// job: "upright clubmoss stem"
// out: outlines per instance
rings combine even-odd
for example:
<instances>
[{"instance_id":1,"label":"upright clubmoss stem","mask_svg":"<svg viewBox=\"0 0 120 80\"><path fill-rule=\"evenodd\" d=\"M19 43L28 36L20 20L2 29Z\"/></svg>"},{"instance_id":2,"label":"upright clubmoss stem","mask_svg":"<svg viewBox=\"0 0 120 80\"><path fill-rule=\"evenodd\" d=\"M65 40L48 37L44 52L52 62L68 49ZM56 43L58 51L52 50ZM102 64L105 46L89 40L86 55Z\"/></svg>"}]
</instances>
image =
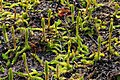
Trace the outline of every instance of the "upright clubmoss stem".
<instances>
[{"instance_id":1,"label":"upright clubmoss stem","mask_svg":"<svg viewBox=\"0 0 120 80\"><path fill-rule=\"evenodd\" d=\"M29 45L28 40L29 36L28 29L27 27L25 30L25 47L20 51L18 51L13 59L12 64L13 65L16 61L19 55L26 51L26 50L30 50L31 48Z\"/></svg>"},{"instance_id":2,"label":"upright clubmoss stem","mask_svg":"<svg viewBox=\"0 0 120 80\"><path fill-rule=\"evenodd\" d=\"M76 36L80 35L79 34L79 28L80 18L81 17L77 16L76 21L77 21L76 26Z\"/></svg>"},{"instance_id":3,"label":"upright clubmoss stem","mask_svg":"<svg viewBox=\"0 0 120 80\"><path fill-rule=\"evenodd\" d=\"M9 41L8 36L6 31L6 27L7 26L3 25L3 31L2 29L5 40L5 42L8 43Z\"/></svg>"},{"instance_id":4,"label":"upright clubmoss stem","mask_svg":"<svg viewBox=\"0 0 120 80\"><path fill-rule=\"evenodd\" d=\"M56 67L56 76L57 80L59 80L60 76L59 64L57 64Z\"/></svg>"},{"instance_id":5,"label":"upright clubmoss stem","mask_svg":"<svg viewBox=\"0 0 120 80\"><path fill-rule=\"evenodd\" d=\"M26 0L26 13L28 13L28 9L29 5L28 7L29 0Z\"/></svg>"},{"instance_id":6,"label":"upright clubmoss stem","mask_svg":"<svg viewBox=\"0 0 120 80\"><path fill-rule=\"evenodd\" d=\"M43 17L41 20L42 29L44 30L42 30L43 36L43 40L46 40L45 33L45 19Z\"/></svg>"},{"instance_id":7,"label":"upright clubmoss stem","mask_svg":"<svg viewBox=\"0 0 120 80\"><path fill-rule=\"evenodd\" d=\"M0 0L0 12L2 12L3 5L2 4L2 0Z\"/></svg>"},{"instance_id":8,"label":"upright clubmoss stem","mask_svg":"<svg viewBox=\"0 0 120 80\"><path fill-rule=\"evenodd\" d=\"M98 61L100 59L101 47L101 36L98 36Z\"/></svg>"},{"instance_id":9,"label":"upright clubmoss stem","mask_svg":"<svg viewBox=\"0 0 120 80\"><path fill-rule=\"evenodd\" d=\"M111 51L111 42L113 29L113 20L112 17L110 21L109 34L109 42L108 40L109 44L109 51L110 55L109 53L109 59L111 59L111 54L112 56Z\"/></svg>"},{"instance_id":10,"label":"upright clubmoss stem","mask_svg":"<svg viewBox=\"0 0 120 80\"><path fill-rule=\"evenodd\" d=\"M11 33L12 31L12 36L14 49L16 49L16 42L15 33L14 26L12 26Z\"/></svg>"},{"instance_id":11,"label":"upright clubmoss stem","mask_svg":"<svg viewBox=\"0 0 120 80\"><path fill-rule=\"evenodd\" d=\"M69 61L70 57L70 54L71 50L70 52L71 46L71 40L69 40L68 43L68 50L67 63L67 68L68 70L70 65Z\"/></svg>"},{"instance_id":12,"label":"upright clubmoss stem","mask_svg":"<svg viewBox=\"0 0 120 80\"><path fill-rule=\"evenodd\" d=\"M27 62L26 53L23 53L22 57L24 62L24 64L26 71L27 72L30 79L31 80L32 80L31 75L30 75Z\"/></svg>"},{"instance_id":13,"label":"upright clubmoss stem","mask_svg":"<svg viewBox=\"0 0 120 80\"><path fill-rule=\"evenodd\" d=\"M9 68L8 75L8 80L13 80L13 75L12 68Z\"/></svg>"},{"instance_id":14,"label":"upright clubmoss stem","mask_svg":"<svg viewBox=\"0 0 120 80\"><path fill-rule=\"evenodd\" d=\"M89 6L90 8L91 1L90 0L86 0L87 4L85 15L88 11Z\"/></svg>"},{"instance_id":15,"label":"upright clubmoss stem","mask_svg":"<svg viewBox=\"0 0 120 80\"><path fill-rule=\"evenodd\" d=\"M98 23L97 22L98 20L96 16L95 18L95 27L98 34L99 35L100 35L99 33L98 24L97 26Z\"/></svg>"},{"instance_id":16,"label":"upright clubmoss stem","mask_svg":"<svg viewBox=\"0 0 120 80\"><path fill-rule=\"evenodd\" d=\"M116 16L119 8L119 4L116 3L115 6L115 11L113 15Z\"/></svg>"},{"instance_id":17,"label":"upright clubmoss stem","mask_svg":"<svg viewBox=\"0 0 120 80\"><path fill-rule=\"evenodd\" d=\"M14 8L14 20L16 20L16 8Z\"/></svg>"},{"instance_id":18,"label":"upright clubmoss stem","mask_svg":"<svg viewBox=\"0 0 120 80\"><path fill-rule=\"evenodd\" d=\"M52 10L50 8L48 11L48 29L50 29L50 23L52 12Z\"/></svg>"},{"instance_id":19,"label":"upright clubmoss stem","mask_svg":"<svg viewBox=\"0 0 120 80\"><path fill-rule=\"evenodd\" d=\"M44 69L45 75L45 80L49 80L49 70L48 63L49 62L45 61L45 65Z\"/></svg>"},{"instance_id":20,"label":"upright clubmoss stem","mask_svg":"<svg viewBox=\"0 0 120 80\"><path fill-rule=\"evenodd\" d=\"M97 7L98 4L96 0L93 0L93 4Z\"/></svg>"},{"instance_id":21,"label":"upright clubmoss stem","mask_svg":"<svg viewBox=\"0 0 120 80\"><path fill-rule=\"evenodd\" d=\"M74 14L75 10L74 9L74 5L72 3L71 7L72 19L72 25L74 22Z\"/></svg>"},{"instance_id":22,"label":"upright clubmoss stem","mask_svg":"<svg viewBox=\"0 0 120 80\"><path fill-rule=\"evenodd\" d=\"M28 49L30 47L29 45L28 38L29 40L29 35L28 28L26 28L25 39L25 45Z\"/></svg>"},{"instance_id":23,"label":"upright clubmoss stem","mask_svg":"<svg viewBox=\"0 0 120 80\"><path fill-rule=\"evenodd\" d=\"M57 28L58 26L56 21L55 24L55 30L56 36L58 32Z\"/></svg>"}]
</instances>

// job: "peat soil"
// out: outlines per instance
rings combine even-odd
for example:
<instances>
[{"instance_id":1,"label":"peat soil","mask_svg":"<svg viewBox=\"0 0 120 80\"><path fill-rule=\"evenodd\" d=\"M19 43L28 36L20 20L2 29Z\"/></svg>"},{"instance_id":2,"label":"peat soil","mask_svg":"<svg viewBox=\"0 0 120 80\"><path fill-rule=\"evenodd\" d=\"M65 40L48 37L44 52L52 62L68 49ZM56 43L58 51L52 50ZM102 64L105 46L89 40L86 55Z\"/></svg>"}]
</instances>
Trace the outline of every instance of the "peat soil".
<instances>
[{"instance_id":1,"label":"peat soil","mask_svg":"<svg viewBox=\"0 0 120 80\"><path fill-rule=\"evenodd\" d=\"M114 56L111 57L111 59L108 59L108 55L109 51L107 49L106 44L102 44L101 52L102 52L106 55L100 59L101 60L97 62L93 65L85 65L88 67L82 68L75 68L71 71L60 75L63 76L68 80L73 76L73 74L79 73L80 75L84 75L84 79L87 80L94 80L92 79L99 80L117 80L117 76L120 76L120 57ZM0 21L0 24L9 24L9 26L13 26L14 24L15 28L26 26L24 27L28 27L30 26L34 28L40 28L41 22L40 22L42 17L44 17L46 20L46 25L47 23L47 14L48 16L47 10L50 9L51 9L53 13L53 17L51 19L51 24L49 25L53 25L55 21L59 20L58 19L62 20L62 25L59 25L66 28L71 29L71 33L68 35L73 36L75 36L75 28L71 27L74 26L69 23L68 22L68 26L63 25L66 24L66 20L65 17L70 15L70 13L67 13L61 17L62 16L56 16L54 15L59 13L59 9L63 8L67 8L67 5L63 5L59 2L53 1L44 1L44 0L39 2L41 3L33 7L32 10L28 10L28 16L26 17L30 18L27 20L28 24L24 23L22 23L18 25L16 25L15 20L12 20L7 18L3 20ZM29 45L33 48L30 50L26 51L29 70L33 69L33 68L39 72L43 72L44 71L44 67L37 61L33 58L31 53L36 53L43 61L47 60L49 61L53 60L56 56L56 54L49 52L45 51L49 48L46 45L47 42L41 42L43 34L39 31L34 31L34 35L30 34L29 41ZM111 16L114 12L115 11L114 6L115 5L114 3L110 3L104 0L103 0L104 6L99 7L94 10L92 14L93 19L94 18L96 17L107 23L104 25L108 27L104 29L100 29L100 34L102 37L103 41L107 41L109 37L109 33L110 19L113 18L114 24L115 25L120 25L120 18L115 17ZM25 74L25 69L21 54L18 58L15 64L8 67L6 65L7 61L2 58L2 53L8 52L7 51L8 49L12 49L14 48L13 45L12 34L10 30L8 28L7 33L9 36L9 45L8 45L4 42L4 38L2 33L2 29L0 29L0 65L5 68L5 72L0 72L0 77L4 77L7 75L9 67L12 67L13 71L20 72L24 72ZM82 32L82 34L81 36L83 40L84 44L88 46L90 53L90 54L86 56L92 55L93 51L97 51L97 45L98 47L97 38L98 34L97 33L92 35L93 36L87 34L83 34L87 32ZM119 27L113 30L112 38L118 38L119 44L113 47L115 51L117 51L120 55L120 31ZM16 46L23 46L24 44L24 35L19 32L20 31L15 31L16 36L20 39L20 42L16 44L18 45ZM78 9L82 9L85 7L81 6L81 3L79 2L70 0L70 3L75 5L75 16L77 15L78 11ZM23 10L21 6L17 6L16 8L16 12L20 14L25 11ZM27 80L27 78L21 77L17 75L14 75L14 80ZM46 35L48 39L52 39L52 38L54 35L53 34L48 32L47 35ZM5 11L9 11L14 13L14 10L8 8L4 8ZM11 55L14 53L10 53L9 57L10 61L16 55ZM18 1L13 0L9 1L6 0L6 2L14 3ZM95 22L89 22L88 23L90 28L94 23ZM113 46L115 43L115 41L113 41L112 44ZM75 61L79 63L79 59ZM41 75L42 78L44 78L44 75ZM54 80L52 77L51 78L51 80ZM42 11L37 11L37 10L41 10ZM120 5L119 1L118 4ZM97 1L100 2L100 0Z\"/></svg>"}]
</instances>

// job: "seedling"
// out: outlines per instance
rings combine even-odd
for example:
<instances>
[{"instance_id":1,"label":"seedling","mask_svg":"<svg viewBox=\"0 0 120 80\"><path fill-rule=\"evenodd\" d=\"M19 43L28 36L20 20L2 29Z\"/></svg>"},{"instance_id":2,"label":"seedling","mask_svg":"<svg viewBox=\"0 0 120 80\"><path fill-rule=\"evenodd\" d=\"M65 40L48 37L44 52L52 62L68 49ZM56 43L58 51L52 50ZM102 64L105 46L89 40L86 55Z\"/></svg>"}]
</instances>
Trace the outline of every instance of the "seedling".
<instances>
[{"instance_id":1,"label":"seedling","mask_svg":"<svg viewBox=\"0 0 120 80\"><path fill-rule=\"evenodd\" d=\"M48 63L49 62L45 61L45 65L44 69L45 75L45 80L49 80L49 68Z\"/></svg>"},{"instance_id":2,"label":"seedling","mask_svg":"<svg viewBox=\"0 0 120 80\"><path fill-rule=\"evenodd\" d=\"M9 68L8 75L8 80L13 80L13 75L12 68Z\"/></svg>"},{"instance_id":3,"label":"seedling","mask_svg":"<svg viewBox=\"0 0 120 80\"><path fill-rule=\"evenodd\" d=\"M32 80L32 78L29 72L28 66L27 62L26 53L23 53L22 57L24 62L24 64L26 71L27 72L30 79L31 80Z\"/></svg>"}]
</instances>

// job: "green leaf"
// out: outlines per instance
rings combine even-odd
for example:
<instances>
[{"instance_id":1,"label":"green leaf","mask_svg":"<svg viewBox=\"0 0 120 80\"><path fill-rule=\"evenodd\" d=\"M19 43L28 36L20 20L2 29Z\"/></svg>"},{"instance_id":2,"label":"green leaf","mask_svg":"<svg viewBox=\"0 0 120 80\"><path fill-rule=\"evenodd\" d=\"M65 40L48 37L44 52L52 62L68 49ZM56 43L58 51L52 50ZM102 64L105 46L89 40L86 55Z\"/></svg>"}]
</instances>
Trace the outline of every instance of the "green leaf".
<instances>
[{"instance_id":1,"label":"green leaf","mask_svg":"<svg viewBox=\"0 0 120 80\"><path fill-rule=\"evenodd\" d=\"M2 56L2 57L4 60L8 60L8 55L7 55L3 53Z\"/></svg>"}]
</instances>

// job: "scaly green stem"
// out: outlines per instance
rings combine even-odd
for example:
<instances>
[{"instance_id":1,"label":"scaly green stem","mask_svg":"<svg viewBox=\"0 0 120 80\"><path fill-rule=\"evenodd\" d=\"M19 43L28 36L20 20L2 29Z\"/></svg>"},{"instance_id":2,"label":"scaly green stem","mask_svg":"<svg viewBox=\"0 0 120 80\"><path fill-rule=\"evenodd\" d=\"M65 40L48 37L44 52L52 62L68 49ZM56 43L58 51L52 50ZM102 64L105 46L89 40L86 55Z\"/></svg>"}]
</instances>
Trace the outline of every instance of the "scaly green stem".
<instances>
[{"instance_id":1,"label":"scaly green stem","mask_svg":"<svg viewBox=\"0 0 120 80\"><path fill-rule=\"evenodd\" d=\"M101 48L100 50L101 46L101 36L98 36L98 61L100 58Z\"/></svg>"},{"instance_id":2,"label":"scaly green stem","mask_svg":"<svg viewBox=\"0 0 120 80\"><path fill-rule=\"evenodd\" d=\"M52 12L52 10L50 8L48 11L48 31L50 28L50 23Z\"/></svg>"},{"instance_id":3,"label":"scaly green stem","mask_svg":"<svg viewBox=\"0 0 120 80\"><path fill-rule=\"evenodd\" d=\"M14 49L16 49L16 42L15 33L14 26L12 26L11 33L12 31L12 36Z\"/></svg>"},{"instance_id":4,"label":"scaly green stem","mask_svg":"<svg viewBox=\"0 0 120 80\"><path fill-rule=\"evenodd\" d=\"M43 17L41 20L41 24L43 31L42 29L43 36L43 40L46 40L45 31L45 19Z\"/></svg>"},{"instance_id":5,"label":"scaly green stem","mask_svg":"<svg viewBox=\"0 0 120 80\"><path fill-rule=\"evenodd\" d=\"M44 69L45 75L45 80L49 80L49 70L48 63L49 62L45 61L45 65Z\"/></svg>"},{"instance_id":6,"label":"scaly green stem","mask_svg":"<svg viewBox=\"0 0 120 80\"><path fill-rule=\"evenodd\" d=\"M71 46L71 40L69 40L68 43L68 49L67 62L67 69L69 69L70 63L69 64L70 60L69 62L70 56L71 50L70 52Z\"/></svg>"},{"instance_id":7,"label":"scaly green stem","mask_svg":"<svg viewBox=\"0 0 120 80\"><path fill-rule=\"evenodd\" d=\"M2 0L0 0L0 12L2 12L2 8L3 8L2 4Z\"/></svg>"},{"instance_id":8,"label":"scaly green stem","mask_svg":"<svg viewBox=\"0 0 120 80\"><path fill-rule=\"evenodd\" d=\"M25 46L21 51L17 52L14 58L13 57L12 65L15 63L19 55L26 51L26 50L30 50L31 48L28 43L29 33L28 34L28 29L26 27L25 32Z\"/></svg>"},{"instance_id":9,"label":"scaly green stem","mask_svg":"<svg viewBox=\"0 0 120 80\"><path fill-rule=\"evenodd\" d=\"M9 41L8 36L6 30L6 26L3 25L3 31L2 29L5 40L5 42L8 43Z\"/></svg>"},{"instance_id":10,"label":"scaly green stem","mask_svg":"<svg viewBox=\"0 0 120 80\"><path fill-rule=\"evenodd\" d=\"M12 68L9 68L8 75L8 80L13 80L13 75Z\"/></svg>"},{"instance_id":11,"label":"scaly green stem","mask_svg":"<svg viewBox=\"0 0 120 80\"><path fill-rule=\"evenodd\" d=\"M56 76L57 80L59 80L60 79L60 75L59 64L57 64L56 67Z\"/></svg>"},{"instance_id":12,"label":"scaly green stem","mask_svg":"<svg viewBox=\"0 0 120 80\"><path fill-rule=\"evenodd\" d=\"M72 3L71 7L71 11L72 17L72 25L74 22L74 13L75 9L74 11L74 5Z\"/></svg>"},{"instance_id":13,"label":"scaly green stem","mask_svg":"<svg viewBox=\"0 0 120 80\"><path fill-rule=\"evenodd\" d=\"M111 54L112 56L111 49L111 42L113 29L113 20L112 17L110 21L109 34L109 42L108 40L109 44L109 50L110 54L109 55L109 59L111 59Z\"/></svg>"},{"instance_id":14,"label":"scaly green stem","mask_svg":"<svg viewBox=\"0 0 120 80\"><path fill-rule=\"evenodd\" d=\"M26 53L23 53L22 57L24 62L24 64L26 71L27 72L30 79L31 80L32 80L32 78L29 72L28 66L27 62Z\"/></svg>"}]
</instances>

